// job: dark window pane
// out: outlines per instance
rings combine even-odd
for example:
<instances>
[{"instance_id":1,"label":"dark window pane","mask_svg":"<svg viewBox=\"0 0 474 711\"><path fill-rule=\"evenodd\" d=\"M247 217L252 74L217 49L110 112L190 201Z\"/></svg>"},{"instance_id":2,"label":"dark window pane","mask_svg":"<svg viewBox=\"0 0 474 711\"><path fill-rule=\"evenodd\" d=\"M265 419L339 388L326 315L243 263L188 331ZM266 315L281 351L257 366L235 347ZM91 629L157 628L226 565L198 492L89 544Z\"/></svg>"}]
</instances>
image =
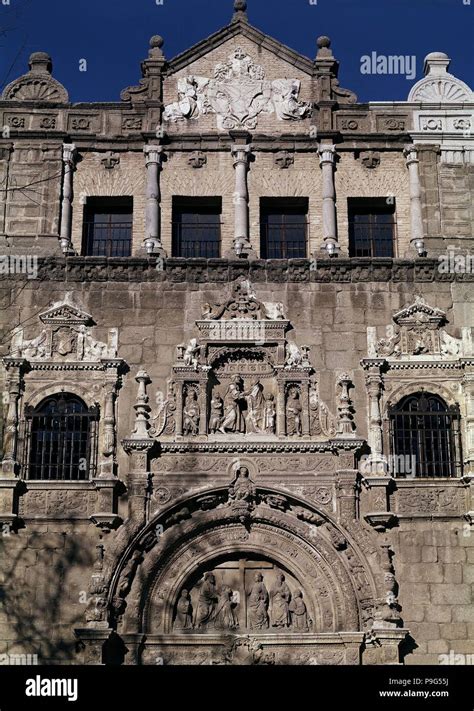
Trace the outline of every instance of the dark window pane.
<instances>
[{"instance_id":1,"label":"dark window pane","mask_svg":"<svg viewBox=\"0 0 474 711\"><path fill-rule=\"evenodd\" d=\"M394 257L395 224L394 205L387 204L386 200L382 198L375 199L349 199L348 204L350 256L359 257Z\"/></svg>"},{"instance_id":2,"label":"dark window pane","mask_svg":"<svg viewBox=\"0 0 474 711\"><path fill-rule=\"evenodd\" d=\"M196 257L209 258L219 257L220 251L220 226L222 207L221 198L174 198L173 203L173 217L172 221L173 245L173 256L192 258Z\"/></svg>"},{"instance_id":3,"label":"dark window pane","mask_svg":"<svg viewBox=\"0 0 474 711\"><path fill-rule=\"evenodd\" d=\"M132 198L91 198L86 206L84 213L83 240L83 254L91 256L124 257L131 255L133 211Z\"/></svg>"},{"instance_id":4,"label":"dark window pane","mask_svg":"<svg viewBox=\"0 0 474 711\"><path fill-rule=\"evenodd\" d=\"M294 198L296 199L261 198L260 245L261 257L265 259L278 259L301 258L306 257L307 230L307 219L308 203L307 199Z\"/></svg>"}]
</instances>

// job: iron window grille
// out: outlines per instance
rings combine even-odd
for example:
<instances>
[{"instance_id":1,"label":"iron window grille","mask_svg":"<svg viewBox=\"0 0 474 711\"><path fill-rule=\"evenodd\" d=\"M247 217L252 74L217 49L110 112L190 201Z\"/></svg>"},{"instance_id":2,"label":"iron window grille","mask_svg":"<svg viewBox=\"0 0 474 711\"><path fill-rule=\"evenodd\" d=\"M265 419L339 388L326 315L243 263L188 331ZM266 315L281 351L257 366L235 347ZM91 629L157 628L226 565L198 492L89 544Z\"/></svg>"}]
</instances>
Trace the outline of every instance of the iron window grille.
<instances>
[{"instance_id":1,"label":"iron window grille","mask_svg":"<svg viewBox=\"0 0 474 711\"><path fill-rule=\"evenodd\" d=\"M397 464L395 476L413 476L423 478L448 478L462 475L462 462L459 409L455 406L449 406L437 395L418 393L406 397L390 411L390 436L392 453Z\"/></svg>"},{"instance_id":2,"label":"iron window grille","mask_svg":"<svg viewBox=\"0 0 474 711\"><path fill-rule=\"evenodd\" d=\"M197 258L216 258L220 256L221 234L221 223L222 203L221 198L173 198L172 234L172 252L174 257Z\"/></svg>"},{"instance_id":3,"label":"iron window grille","mask_svg":"<svg viewBox=\"0 0 474 711\"><path fill-rule=\"evenodd\" d=\"M394 257L394 248L396 237L395 204L387 204L386 198L372 199L348 199L349 236L349 253L351 257L382 257L389 258Z\"/></svg>"},{"instance_id":4,"label":"iron window grille","mask_svg":"<svg viewBox=\"0 0 474 711\"><path fill-rule=\"evenodd\" d=\"M31 480L66 481L79 481L88 480L96 475L99 413L96 406L88 408L82 400L72 394L62 393L60 395L47 398L37 408L25 407L25 418L23 422L23 431L20 436L22 447L21 465L24 478Z\"/></svg>"},{"instance_id":5,"label":"iron window grille","mask_svg":"<svg viewBox=\"0 0 474 711\"><path fill-rule=\"evenodd\" d=\"M277 198L261 198L260 238L260 254L263 259L280 259L305 258L307 254L308 228L307 218L308 208L308 199L296 198L281 199Z\"/></svg>"},{"instance_id":6,"label":"iron window grille","mask_svg":"<svg viewBox=\"0 0 474 711\"><path fill-rule=\"evenodd\" d=\"M126 257L131 257L132 243L133 204L131 198L89 198L84 211L83 234L83 254L87 256Z\"/></svg>"}]
</instances>

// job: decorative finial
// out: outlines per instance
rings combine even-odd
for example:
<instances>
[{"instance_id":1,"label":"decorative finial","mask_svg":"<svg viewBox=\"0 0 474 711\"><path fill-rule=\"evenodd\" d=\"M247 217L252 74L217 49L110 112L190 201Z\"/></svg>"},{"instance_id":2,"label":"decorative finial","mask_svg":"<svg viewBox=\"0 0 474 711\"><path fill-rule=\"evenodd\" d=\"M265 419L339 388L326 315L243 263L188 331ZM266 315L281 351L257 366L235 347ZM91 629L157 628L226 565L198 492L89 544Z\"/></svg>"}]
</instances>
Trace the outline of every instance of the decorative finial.
<instances>
[{"instance_id":1,"label":"decorative finial","mask_svg":"<svg viewBox=\"0 0 474 711\"><path fill-rule=\"evenodd\" d=\"M325 36L319 36L317 40L317 46L320 48L327 47L329 48L331 44L331 41L329 37Z\"/></svg>"},{"instance_id":2,"label":"decorative finial","mask_svg":"<svg viewBox=\"0 0 474 711\"><path fill-rule=\"evenodd\" d=\"M246 0L234 0L234 13L233 20L234 22L240 20L247 21L247 13L246 15L247 8L247 4Z\"/></svg>"},{"instance_id":3,"label":"decorative finial","mask_svg":"<svg viewBox=\"0 0 474 711\"><path fill-rule=\"evenodd\" d=\"M325 36L321 36L317 38L317 46L318 48L317 55L319 58L323 57L332 57L332 50L330 49L331 41L329 37Z\"/></svg>"},{"instance_id":4,"label":"decorative finial","mask_svg":"<svg viewBox=\"0 0 474 711\"><path fill-rule=\"evenodd\" d=\"M155 35L150 38L149 45L150 46L149 53L149 58L159 58L163 57L163 53L161 48L163 47L164 43L164 39L159 35Z\"/></svg>"},{"instance_id":5,"label":"decorative finial","mask_svg":"<svg viewBox=\"0 0 474 711\"><path fill-rule=\"evenodd\" d=\"M35 52L30 55L29 60L29 68L31 72L36 73L46 73L51 74L52 70L52 62L51 58L49 54L45 52Z\"/></svg>"}]
</instances>

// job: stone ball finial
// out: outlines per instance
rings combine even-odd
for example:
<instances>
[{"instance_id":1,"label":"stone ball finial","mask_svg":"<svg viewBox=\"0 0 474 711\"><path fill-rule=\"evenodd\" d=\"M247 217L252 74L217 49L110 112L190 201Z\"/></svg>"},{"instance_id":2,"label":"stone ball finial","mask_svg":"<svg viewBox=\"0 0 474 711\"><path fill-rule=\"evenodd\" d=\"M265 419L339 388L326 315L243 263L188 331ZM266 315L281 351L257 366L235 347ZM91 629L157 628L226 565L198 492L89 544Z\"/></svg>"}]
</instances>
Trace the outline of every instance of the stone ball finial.
<instances>
[{"instance_id":1,"label":"stone ball finial","mask_svg":"<svg viewBox=\"0 0 474 711\"><path fill-rule=\"evenodd\" d=\"M155 35L150 38L149 45L150 43L150 48L154 49L156 48L160 49L163 47L164 43L164 38L159 35Z\"/></svg>"},{"instance_id":2,"label":"stone ball finial","mask_svg":"<svg viewBox=\"0 0 474 711\"><path fill-rule=\"evenodd\" d=\"M331 39L327 36L321 36L317 38L317 44L318 48L322 49L323 48L329 48L331 44Z\"/></svg>"},{"instance_id":3,"label":"stone ball finial","mask_svg":"<svg viewBox=\"0 0 474 711\"><path fill-rule=\"evenodd\" d=\"M50 55L45 52L39 51L31 54L29 58L29 67L30 71L34 72L43 73L47 73L51 74L52 70L52 61Z\"/></svg>"},{"instance_id":4,"label":"stone ball finial","mask_svg":"<svg viewBox=\"0 0 474 711\"><path fill-rule=\"evenodd\" d=\"M446 73L451 61L448 55L442 52L431 52L424 58L424 75L431 74L431 75L440 76Z\"/></svg>"},{"instance_id":5,"label":"stone ball finial","mask_svg":"<svg viewBox=\"0 0 474 711\"><path fill-rule=\"evenodd\" d=\"M234 5L234 10L237 12L246 12L247 8L247 4L246 0L235 0Z\"/></svg>"}]
</instances>

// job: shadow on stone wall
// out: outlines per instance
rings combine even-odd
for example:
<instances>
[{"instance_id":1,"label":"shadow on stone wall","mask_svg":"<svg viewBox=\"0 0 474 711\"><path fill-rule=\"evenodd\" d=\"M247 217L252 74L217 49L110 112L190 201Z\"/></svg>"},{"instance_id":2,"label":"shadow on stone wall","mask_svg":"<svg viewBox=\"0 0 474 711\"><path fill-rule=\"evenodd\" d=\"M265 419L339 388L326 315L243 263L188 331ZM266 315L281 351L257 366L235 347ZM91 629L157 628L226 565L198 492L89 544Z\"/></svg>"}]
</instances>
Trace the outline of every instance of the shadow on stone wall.
<instances>
[{"instance_id":1,"label":"shadow on stone wall","mask_svg":"<svg viewBox=\"0 0 474 711\"><path fill-rule=\"evenodd\" d=\"M8 641L8 652L38 655L39 664L53 663L58 664L77 663L76 644L72 630L83 623L84 605L74 598L76 587L67 579L73 569L76 577L81 568L90 568L93 562L93 556L79 540L70 534L60 533L32 533L27 540L21 541L22 533L0 536L0 571L3 575L3 582L0 586L0 631L0 641Z\"/></svg>"}]
</instances>

